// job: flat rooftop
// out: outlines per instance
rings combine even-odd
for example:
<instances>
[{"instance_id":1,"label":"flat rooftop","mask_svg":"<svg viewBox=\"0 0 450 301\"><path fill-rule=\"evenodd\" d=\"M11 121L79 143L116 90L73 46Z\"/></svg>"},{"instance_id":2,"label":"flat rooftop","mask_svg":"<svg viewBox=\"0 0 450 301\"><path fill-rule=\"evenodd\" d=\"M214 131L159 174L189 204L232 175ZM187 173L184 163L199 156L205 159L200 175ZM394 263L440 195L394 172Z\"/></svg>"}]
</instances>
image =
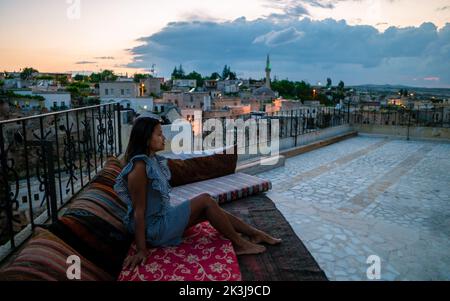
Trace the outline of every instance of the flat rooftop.
<instances>
[{"instance_id":1,"label":"flat rooftop","mask_svg":"<svg viewBox=\"0 0 450 301\"><path fill-rule=\"evenodd\" d=\"M375 255L381 259L381 280L450 280L450 143L421 141L407 141L359 136L287 160L285 166L257 175L271 179L274 189L267 194L274 202L324 271L330 280L367 280L368 256Z\"/></svg>"}]
</instances>

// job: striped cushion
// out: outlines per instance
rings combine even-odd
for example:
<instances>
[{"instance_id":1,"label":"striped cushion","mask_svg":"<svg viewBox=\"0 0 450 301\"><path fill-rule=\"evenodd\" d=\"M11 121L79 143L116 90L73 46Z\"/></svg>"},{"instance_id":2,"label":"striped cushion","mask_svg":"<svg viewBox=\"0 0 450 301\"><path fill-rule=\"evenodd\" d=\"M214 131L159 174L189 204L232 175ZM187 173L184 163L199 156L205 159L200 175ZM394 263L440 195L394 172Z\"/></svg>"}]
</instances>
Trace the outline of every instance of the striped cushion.
<instances>
[{"instance_id":1,"label":"striped cushion","mask_svg":"<svg viewBox=\"0 0 450 301\"><path fill-rule=\"evenodd\" d=\"M203 193L208 193L220 203L225 203L229 202L252 195L270 190L272 186L271 182L260 178L242 173L237 173L231 175L190 184L174 188L171 192L171 201L175 204L191 199L196 196Z\"/></svg>"},{"instance_id":2,"label":"striped cushion","mask_svg":"<svg viewBox=\"0 0 450 301\"><path fill-rule=\"evenodd\" d=\"M115 183L115 180L120 173L123 167L124 167L121 161L115 157L109 157L104 165L104 166L91 181L91 185L95 184L99 184L104 185L101 187L113 187Z\"/></svg>"},{"instance_id":3,"label":"striped cushion","mask_svg":"<svg viewBox=\"0 0 450 301\"><path fill-rule=\"evenodd\" d=\"M132 240L125 227L122 220L126 213L126 209L121 202L116 202L115 198L102 190L94 188L89 188L78 197L59 220L59 225L52 228L57 230L52 231L66 241L76 241L76 245L71 245L78 250L86 250L82 254L113 275L115 275L120 272L121 266Z\"/></svg>"},{"instance_id":4,"label":"striped cushion","mask_svg":"<svg viewBox=\"0 0 450 301\"><path fill-rule=\"evenodd\" d=\"M118 159L112 157L107 160L104 167L92 181L88 188L79 195L71 204L68 209L60 219L58 224L51 227L50 230L65 241L69 241L73 247L80 251L82 255L89 259L108 272L115 276L120 272L123 260L127 253L132 240L123 223L123 219L126 214L127 207L114 191L113 187L116 178L121 171L122 165Z\"/></svg>"},{"instance_id":5,"label":"striped cushion","mask_svg":"<svg viewBox=\"0 0 450 301\"><path fill-rule=\"evenodd\" d=\"M47 230L37 228L35 236L30 240L13 262L0 272L0 280L13 281L68 281L67 274L67 270L70 264L67 264L68 257L74 255L80 257L81 269L81 281L112 281L111 276L80 255L78 252Z\"/></svg>"}]
</instances>

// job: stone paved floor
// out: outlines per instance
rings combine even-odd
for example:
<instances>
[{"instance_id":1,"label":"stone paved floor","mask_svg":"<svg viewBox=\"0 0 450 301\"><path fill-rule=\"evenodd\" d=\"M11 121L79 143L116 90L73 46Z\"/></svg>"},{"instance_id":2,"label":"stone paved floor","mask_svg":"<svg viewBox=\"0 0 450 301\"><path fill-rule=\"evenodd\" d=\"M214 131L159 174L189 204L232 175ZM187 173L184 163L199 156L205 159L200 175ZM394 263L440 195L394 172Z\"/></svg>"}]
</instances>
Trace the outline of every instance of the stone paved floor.
<instances>
[{"instance_id":1,"label":"stone paved floor","mask_svg":"<svg viewBox=\"0 0 450 301\"><path fill-rule=\"evenodd\" d=\"M367 280L366 272L369 266L366 262L369 256L376 255L381 259L381 280L450 280L450 143L392 140L360 136L289 159L285 166L257 175L272 180L273 190L267 195L272 199L331 280Z\"/></svg>"}]
</instances>

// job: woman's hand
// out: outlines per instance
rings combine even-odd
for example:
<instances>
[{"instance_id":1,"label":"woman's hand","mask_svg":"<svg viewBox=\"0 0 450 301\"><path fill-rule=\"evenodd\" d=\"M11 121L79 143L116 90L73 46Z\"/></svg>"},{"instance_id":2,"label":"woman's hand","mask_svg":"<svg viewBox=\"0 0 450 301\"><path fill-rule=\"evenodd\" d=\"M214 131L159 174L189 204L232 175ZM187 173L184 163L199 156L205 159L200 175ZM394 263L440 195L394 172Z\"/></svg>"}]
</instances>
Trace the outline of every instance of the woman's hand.
<instances>
[{"instance_id":1,"label":"woman's hand","mask_svg":"<svg viewBox=\"0 0 450 301\"><path fill-rule=\"evenodd\" d=\"M140 250L142 251L138 251L134 256L128 257L125 261L124 265L124 269L129 269L132 271L139 265L144 266L147 258L147 251L145 250Z\"/></svg>"}]
</instances>

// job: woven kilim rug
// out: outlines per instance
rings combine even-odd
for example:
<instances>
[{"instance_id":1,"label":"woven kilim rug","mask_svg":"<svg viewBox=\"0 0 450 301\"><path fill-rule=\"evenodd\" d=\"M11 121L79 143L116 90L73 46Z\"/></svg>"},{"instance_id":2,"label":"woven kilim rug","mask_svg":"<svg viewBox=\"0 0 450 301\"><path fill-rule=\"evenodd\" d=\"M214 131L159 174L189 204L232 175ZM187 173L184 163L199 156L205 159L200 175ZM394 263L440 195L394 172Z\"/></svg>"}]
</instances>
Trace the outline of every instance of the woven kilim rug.
<instances>
[{"instance_id":1,"label":"woven kilim rug","mask_svg":"<svg viewBox=\"0 0 450 301\"><path fill-rule=\"evenodd\" d=\"M265 231L275 237L284 239L281 245L275 246L266 246L267 250L264 254L240 256L238 258L243 281L324 281L328 280L326 276L310 253L295 233L292 228L273 202L264 193L231 203L222 205L224 209L259 229Z\"/></svg>"}]
</instances>

